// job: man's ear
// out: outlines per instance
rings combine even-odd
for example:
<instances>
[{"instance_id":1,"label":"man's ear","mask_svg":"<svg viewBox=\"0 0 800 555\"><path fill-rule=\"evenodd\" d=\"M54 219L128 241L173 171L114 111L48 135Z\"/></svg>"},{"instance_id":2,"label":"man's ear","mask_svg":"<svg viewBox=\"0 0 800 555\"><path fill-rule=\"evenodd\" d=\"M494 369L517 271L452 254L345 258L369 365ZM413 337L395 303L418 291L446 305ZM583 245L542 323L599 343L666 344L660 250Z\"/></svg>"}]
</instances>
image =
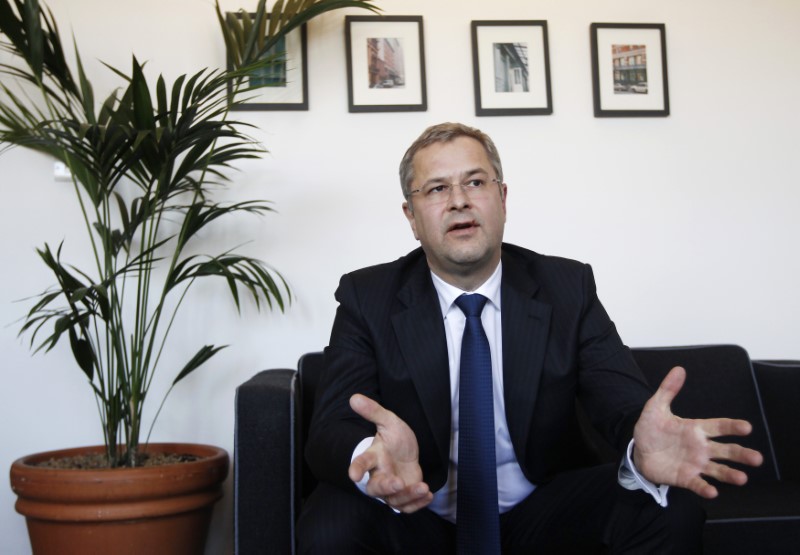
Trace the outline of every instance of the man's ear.
<instances>
[{"instance_id":1,"label":"man's ear","mask_svg":"<svg viewBox=\"0 0 800 555\"><path fill-rule=\"evenodd\" d=\"M415 238L415 239L419 240L416 229L416 225L415 216L413 211L413 207L407 202L403 202L402 207L404 213L410 225Z\"/></svg>"}]
</instances>

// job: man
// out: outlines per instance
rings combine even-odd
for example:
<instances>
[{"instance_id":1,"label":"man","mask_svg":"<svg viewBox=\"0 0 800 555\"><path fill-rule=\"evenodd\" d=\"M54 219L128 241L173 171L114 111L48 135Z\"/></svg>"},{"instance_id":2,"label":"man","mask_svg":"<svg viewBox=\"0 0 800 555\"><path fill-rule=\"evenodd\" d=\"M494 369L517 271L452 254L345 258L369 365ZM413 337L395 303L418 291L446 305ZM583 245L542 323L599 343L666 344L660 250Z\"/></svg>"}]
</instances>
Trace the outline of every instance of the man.
<instances>
[{"instance_id":1,"label":"man","mask_svg":"<svg viewBox=\"0 0 800 555\"><path fill-rule=\"evenodd\" d=\"M748 434L748 422L727 419L685 420L671 414L670 403L683 384L684 370L674 368L653 395L597 297L590 267L576 262L542 255L502 242L508 192L497 150L489 137L474 128L448 123L428 128L408 150L400 166L405 214L421 247L399 260L344 275L336 294L339 302L307 448L307 459L320 484L303 509L298 532L301 553L425 553L474 552L520 553L661 552L689 553L699 550L703 516L688 490L707 498L718 493L705 477L742 485L747 476L723 461L760 465L761 454L741 446L714 442L711 437ZM622 464L574 469L569 441L574 436L577 399L599 432L621 452ZM472 426L466 418L491 423L489 523L465 525L459 514L472 515L475 495L486 474L473 474ZM490 410L474 417L477 401L464 402L465 395L484 395L488 389ZM473 389L468 373L473 366L484 366L489 383ZM476 313L469 313L461 299L473 296L482 300ZM473 539L495 529L493 538ZM476 364L473 352L488 353ZM495 546L475 548L477 540Z\"/></svg>"}]
</instances>

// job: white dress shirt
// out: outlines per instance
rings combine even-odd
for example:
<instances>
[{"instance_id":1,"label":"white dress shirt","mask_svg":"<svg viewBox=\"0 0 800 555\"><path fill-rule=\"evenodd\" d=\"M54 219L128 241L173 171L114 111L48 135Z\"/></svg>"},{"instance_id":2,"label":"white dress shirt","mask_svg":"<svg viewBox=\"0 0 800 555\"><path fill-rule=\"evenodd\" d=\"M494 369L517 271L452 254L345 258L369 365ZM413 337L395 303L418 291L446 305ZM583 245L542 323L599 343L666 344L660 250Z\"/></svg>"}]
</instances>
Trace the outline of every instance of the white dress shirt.
<instances>
[{"instance_id":1,"label":"white dress shirt","mask_svg":"<svg viewBox=\"0 0 800 555\"><path fill-rule=\"evenodd\" d=\"M497 268L490 278L474 291L465 292L445 282L435 274L431 273L438 296L445 326L449 364L451 404L452 413L448 478L444 486L434 494L430 509L451 522L456 522L456 500L458 449L459 374L462 336L467 318L454 302L463 293L479 293L488 299L481 316L482 324L488 340L491 354L497 467L498 507L500 513L506 512L528 496L537 487L526 479L516 458L507 425L503 389L502 337L500 288L502 272L502 263ZM632 440L619 468L618 479L620 484L629 490L644 489L664 508L667 504L667 486L656 486L641 476L635 468L631 459L633 444ZM353 454L353 459L370 446L373 438L369 437L359 443ZM369 475L356 485L365 492Z\"/></svg>"},{"instance_id":2,"label":"white dress shirt","mask_svg":"<svg viewBox=\"0 0 800 555\"><path fill-rule=\"evenodd\" d=\"M502 369L502 333L500 304L501 264L492 276L473 292L488 298L480 318L489 343L492 363L492 376L497 469L498 507L501 513L508 511L530 494L536 488L525 477L515 456L509 433L505 411ZM447 520L456 521L456 506L459 418L459 377L461 346L466 317L454 301L465 292L448 284L432 273L433 280L438 296L444 320L450 372L450 388L452 413L448 478L444 486L434 494L434 499L429 508Z\"/></svg>"}]
</instances>

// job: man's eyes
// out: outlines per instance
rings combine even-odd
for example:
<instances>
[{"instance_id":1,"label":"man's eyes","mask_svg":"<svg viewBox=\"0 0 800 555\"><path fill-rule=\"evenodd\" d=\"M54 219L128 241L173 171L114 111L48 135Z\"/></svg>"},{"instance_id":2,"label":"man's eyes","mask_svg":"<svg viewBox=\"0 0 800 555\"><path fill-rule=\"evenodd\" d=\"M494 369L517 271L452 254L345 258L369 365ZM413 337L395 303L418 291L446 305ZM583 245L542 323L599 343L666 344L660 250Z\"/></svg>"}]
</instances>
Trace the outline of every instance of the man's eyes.
<instances>
[{"instance_id":1,"label":"man's eyes","mask_svg":"<svg viewBox=\"0 0 800 555\"><path fill-rule=\"evenodd\" d=\"M436 195L446 193L455 185L444 183L443 184L433 185L428 188L426 192L427 195ZM467 189L476 189L481 188L486 185L486 180L481 178L474 178L468 180L461 184L462 188Z\"/></svg>"}]
</instances>

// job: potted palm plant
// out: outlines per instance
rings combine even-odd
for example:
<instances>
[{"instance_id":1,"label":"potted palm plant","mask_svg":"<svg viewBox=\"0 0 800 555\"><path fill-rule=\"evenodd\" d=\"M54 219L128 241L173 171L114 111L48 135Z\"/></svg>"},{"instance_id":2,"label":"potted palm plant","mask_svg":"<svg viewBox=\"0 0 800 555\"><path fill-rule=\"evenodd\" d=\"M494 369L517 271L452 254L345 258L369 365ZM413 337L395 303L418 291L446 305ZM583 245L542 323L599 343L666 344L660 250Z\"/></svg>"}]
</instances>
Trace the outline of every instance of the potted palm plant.
<instances>
[{"instance_id":1,"label":"potted palm plant","mask_svg":"<svg viewBox=\"0 0 800 555\"><path fill-rule=\"evenodd\" d=\"M240 161L261 156L266 151L245 133L247 124L229 119L229 110L253 91L247 76L281 60L273 50L283 36L319 14L350 6L377 11L370 0L280 0L267 16L265 0L259 0L254 15L223 14L217 4L216 11L231 63L229 70L202 70L168 82L160 75L154 83L147 80L141 63L133 56L130 71L109 67L121 80L121 87L98 101L76 47L74 68L68 63L54 16L36 0L0 0L0 46L12 59L0 66L0 152L15 145L45 153L66 165L71 173L76 202L84 221L93 260L92 268L78 268L63 259L61 246L46 244L37 251L56 284L35 298L19 333L29 335L33 351L48 351L61 341L68 342L76 364L88 382L98 409L104 444L100 446L33 455L14 462L11 472L12 487L18 496L17 510L26 517L34 553L199 553L207 535L192 527L207 525L228 469L228 454L216 447L186 444L148 444L143 439L142 420L150 387L177 314L193 284L204 278L221 277L237 307L248 297L259 307L285 309L291 294L283 277L261 260L229 250L200 255L215 222L240 215L262 215L272 210L266 201L248 200L226 204L215 200L215 193L231 185L226 171ZM180 368L174 369L173 387L215 355L223 347L205 344ZM67 458L99 469L89 470L42 466L42 462ZM184 463L146 466L165 457Z\"/></svg>"}]
</instances>

